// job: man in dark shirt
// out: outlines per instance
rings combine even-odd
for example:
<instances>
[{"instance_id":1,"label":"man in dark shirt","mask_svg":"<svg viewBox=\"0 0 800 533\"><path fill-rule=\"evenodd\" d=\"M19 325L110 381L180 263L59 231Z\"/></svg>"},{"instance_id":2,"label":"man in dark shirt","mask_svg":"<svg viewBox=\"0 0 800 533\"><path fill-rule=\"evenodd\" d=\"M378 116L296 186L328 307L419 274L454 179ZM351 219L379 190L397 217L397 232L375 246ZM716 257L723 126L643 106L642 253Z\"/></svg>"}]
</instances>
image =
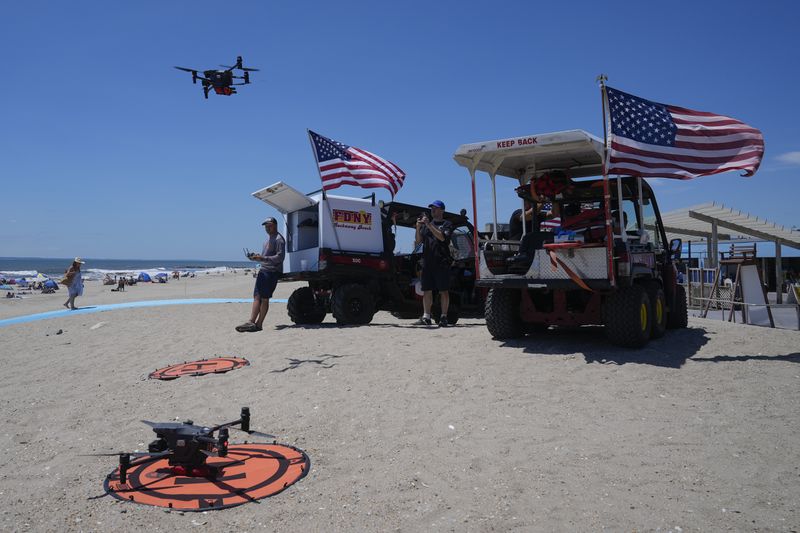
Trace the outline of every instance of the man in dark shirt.
<instances>
[{"instance_id":1,"label":"man in dark shirt","mask_svg":"<svg viewBox=\"0 0 800 533\"><path fill-rule=\"evenodd\" d=\"M433 290L438 290L440 295L441 315L438 323L440 327L448 327L447 314L449 306L449 297L450 275L452 261L449 244L453 229L452 224L444 219L445 205L442 201L436 200L428 206L431 210L431 220L424 214L417 220L415 244L423 243L423 263L421 284L423 292L423 316L414 324L428 326L432 324L431 317L431 311L433 300Z\"/></svg>"},{"instance_id":2,"label":"man in dark shirt","mask_svg":"<svg viewBox=\"0 0 800 533\"><path fill-rule=\"evenodd\" d=\"M254 290L253 301L250 320L235 328L238 332L252 332L261 331L263 323L269 308L269 299L272 295L282 272L285 255L285 241L282 235L278 233L277 220L270 216L262 223L268 235L263 247L261 254L252 253L248 255L249 259L260 262L261 266L258 273Z\"/></svg>"}]
</instances>

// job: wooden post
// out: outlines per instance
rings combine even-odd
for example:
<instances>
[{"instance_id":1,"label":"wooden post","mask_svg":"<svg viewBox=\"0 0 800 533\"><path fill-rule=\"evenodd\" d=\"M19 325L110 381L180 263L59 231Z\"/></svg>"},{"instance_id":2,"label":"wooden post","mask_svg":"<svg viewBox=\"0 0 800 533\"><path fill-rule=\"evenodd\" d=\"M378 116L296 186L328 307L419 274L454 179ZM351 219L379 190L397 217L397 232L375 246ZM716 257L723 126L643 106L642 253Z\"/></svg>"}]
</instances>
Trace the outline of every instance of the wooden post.
<instances>
[{"instance_id":1,"label":"wooden post","mask_svg":"<svg viewBox=\"0 0 800 533\"><path fill-rule=\"evenodd\" d=\"M782 284L783 280L782 271L781 245L780 241L775 240L775 266L776 288L776 304L782 304Z\"/></svg>"},{"instance_id":2,"label":"wooden post","mask_svg":"<svg viewBox=\"0 0 800 533\"><path fill-rule=\"evenodd\" d=\"M715 272L714 282L711 291L709 295L709 299L705 301L705 306L702 313L701 317L706 318L709 309L711 304L711 295L715 293L718 286L720 271L718 268Z\"/></svg>"},{"instance_id":3,"label":"wooden post","mask_svg":"<svg viewBox=\"0 0 800 533\"><path fill-rule=\"evenodd\" d=\"M705 265L699 269L700 279L700 294L701 310L705 303L701 298L705 298L705 293L704 289L705 285Z\"/></svg>"},{"instance_id":4,"label":"wooden post","mask_svg":"<svg viewBox=\"0 0 800 533\"><path fill-rule=\"evenodd\" d=\"M741 290L741 263L737 265L736 276L735 280L731 287L730 303L731 307L729 316L728 321L731 322L731 321L735 322L735 314L734 310L735 304L735 296L738 290Z\"/></svg>"},{"instance_id":5,"label":"wooden post","mask_svg":"<svg viewBox=\"0 0 800 533\"><path fill-rule=\"evenodd\" d=\"M719 258L718 249L718 229L717 222L714 220L711 225L711 231L712 235L711 237L712 243L711 250L713 254L712 264L713 268L718 266L718 256Z\"/></svg>"}]
</instances>

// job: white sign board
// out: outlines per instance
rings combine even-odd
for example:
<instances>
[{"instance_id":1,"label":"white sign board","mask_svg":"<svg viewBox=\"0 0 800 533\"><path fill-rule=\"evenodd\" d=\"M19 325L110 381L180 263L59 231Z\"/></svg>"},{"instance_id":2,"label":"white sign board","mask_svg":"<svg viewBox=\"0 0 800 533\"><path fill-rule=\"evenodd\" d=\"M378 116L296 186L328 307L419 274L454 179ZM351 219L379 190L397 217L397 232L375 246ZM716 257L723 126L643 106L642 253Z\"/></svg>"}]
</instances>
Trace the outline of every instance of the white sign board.
<instances>
[{"instance_id":1,"label":"white sign board","mask_svg":"<svg viewBox=\"0 0 800 533\"><path fill-rule=\"evenodd\" d=\"M383 252L383 243L380 208L368 200L329 196L320 201L319 206L319 214L321 238L321 247L356 252L370 252L379 253Z\"/></svg>"},{"instance_id":2,"label":"white sign board","mask_svg":"<svg viewBox=\"0 0 800 533\"><path fill-rule=\"evenodd\" d=\"M748 324L764 326L768 327L771 325L763 289L758 271L756 265L745 265L741 267L741 282L743 295L743 303L758 305L747 305L746 315Z\"/></svg>"}]
</instances>

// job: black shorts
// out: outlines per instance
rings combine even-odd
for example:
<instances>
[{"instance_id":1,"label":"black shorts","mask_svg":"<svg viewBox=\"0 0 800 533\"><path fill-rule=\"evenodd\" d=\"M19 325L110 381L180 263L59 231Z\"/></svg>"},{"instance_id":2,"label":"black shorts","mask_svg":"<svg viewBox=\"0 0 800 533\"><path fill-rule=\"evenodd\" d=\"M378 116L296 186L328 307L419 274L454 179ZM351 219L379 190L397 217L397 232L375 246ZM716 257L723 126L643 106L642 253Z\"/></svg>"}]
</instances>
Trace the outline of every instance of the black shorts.
<instances>
[{"instance_id":1,"label":"black shorts","mask_svg":"<svg viewBox=\"0 0 800 533\"><path fill-rule=\"evenodd\" d=\"M263 270L259 270L256 281L254 291L254 297L259 296L262 298L271 298L273 294L281 274L277 272L270 272Z\"/></svg>"},{"instance_id":2,"label":"black shorts","mask_svg":"<svg viewBox=\"0 0 800 533\"><path fill-rule=\"evenodd\" d=\"M447 265L435 265L431 267L423 267L421 278L421 287L423 291L435 290L440 291L447 291L450 287L450 267Z\"/></svg>"}]
</instances>

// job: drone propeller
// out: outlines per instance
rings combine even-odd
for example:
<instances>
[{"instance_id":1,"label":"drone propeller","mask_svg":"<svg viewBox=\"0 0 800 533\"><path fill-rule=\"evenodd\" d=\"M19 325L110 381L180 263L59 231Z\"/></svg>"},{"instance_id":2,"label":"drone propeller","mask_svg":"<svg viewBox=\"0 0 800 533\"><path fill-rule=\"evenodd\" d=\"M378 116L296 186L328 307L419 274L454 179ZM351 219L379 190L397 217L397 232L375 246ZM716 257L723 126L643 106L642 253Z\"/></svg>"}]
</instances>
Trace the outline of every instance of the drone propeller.
<instances>
[{"instance_id":1,"label":"drone propeller","mask_svg":"<svg viewBox=\"0 0 800 533\"><path fill-rule=\"evenodd\" d=\"M184 71L189 72L192 74L192 80L195 85L196 83L198 78L203 79L204 79L202 76L198 76L198 71L193 69L190 69L182 67L175 66L174 68Z\"/></svg>"},{"instance_id":2,"label":"drone propeller","mask_svg":"<svg viewBox=\"0 0 800 533\"><path fill-rule=\"evenodd\" d=\"M255 71L260 71L260 69L247 67L236 66L220 65L222 64L218 65L224 67L229 70L238 69L246 72Z\"/></svg>"},{"instance_id":3,"label":"drone propeller","mask_svg":"<svg viewBox=\"0 0 800 533\"><path fill-rule=\"evenodd\" d=\"M257 431L251 431L253 430L244 432L250 435L251 435L269 439L275 439L276 437L277 436Z\"/></svg>"},{"instance_id":4,"label":"drone propeller","mask_svg":"<svg viewBox=\"0 0 800 533\"><path fill-rule=\"evenodd\" d=\"M78 454L78 456L89 457L108 457L126 455L138 457L145 456L150 456L154 455L153 453L143 452L117 452L113 453L100 453L82 454Z\"/></svg>"}]
</instances>

